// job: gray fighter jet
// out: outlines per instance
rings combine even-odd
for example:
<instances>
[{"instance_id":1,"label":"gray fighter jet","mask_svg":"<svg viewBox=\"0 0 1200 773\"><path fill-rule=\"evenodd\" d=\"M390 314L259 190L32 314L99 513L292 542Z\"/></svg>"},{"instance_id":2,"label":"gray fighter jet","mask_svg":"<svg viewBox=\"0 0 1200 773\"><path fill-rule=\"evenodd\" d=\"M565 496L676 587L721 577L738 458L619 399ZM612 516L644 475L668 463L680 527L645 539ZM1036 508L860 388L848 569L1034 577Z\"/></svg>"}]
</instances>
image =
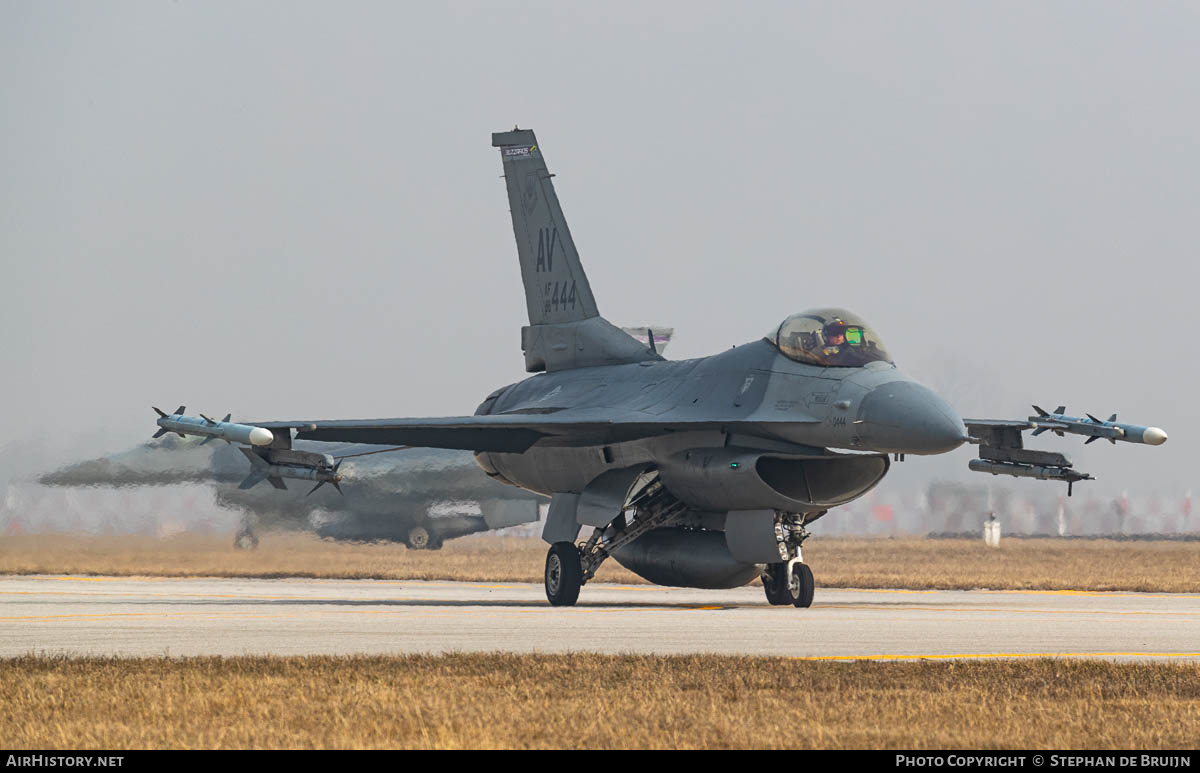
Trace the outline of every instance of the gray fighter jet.
<instances>
[{"instance_id":1,"label":"gray fighter jet","mask_svg":"<svg viewBox=\"0 0 1200 773\"><path fill-rule=\"evenodd\" d=\"M346 457L338 474L344 476L343 497L327 489L315 495L308 486L294 486L282 491L269 486L237 487L247 478L246 459L235 446L179 438L173 433L127 451L63 466L38 477L37 482L47 486L120 488L214 482L216 504L242 514L242 522L234 541L236 547L252 547L263 529L309 530L334 539L401 542L413 549L438 549L446 539L537 521L543 497L491 481L479 470L468 451L413 449L403 452ZM331 443L300 443L305 453L337 457L363 449Z\"/></svg>"},{"instance_id":2,"label":"gray fighter jet","mask_svg":"<svg viewBox=\"0 0 1200 773\"><path fill-rule=\"evenodd\" d=\"M418 446L472 450L479 465L493 479L552 497L542 537L550 544L543 578L551 605L571 605L602 562L610 557L656 584L708 588L734 587L761 576L769 602L807 608L813 600L814 579L800 552L810 525L834 507L850 502L876 486L888 472L891 456L943 454L971 440L979 444L989 472L1075 481L1087 477L1072 471L1066 457L1021 448L1019 433L1034 423L970 420L975 438L944 399L898 370L881 336L863 318L840 308L817 308L787 317L762 338L709 357L667 362L652 341L640 343L601 316L553 187L543 152L531 130L514 129L491 137L501 156L530 323L521 330L526 370L537 375L491 392L471 417L246 422L273 432L271 443L245 450L269 464L297 463L290 445L296 439L365 444ZM593 528L581 541L582 526Z\"/></svg>"}]
</instances>

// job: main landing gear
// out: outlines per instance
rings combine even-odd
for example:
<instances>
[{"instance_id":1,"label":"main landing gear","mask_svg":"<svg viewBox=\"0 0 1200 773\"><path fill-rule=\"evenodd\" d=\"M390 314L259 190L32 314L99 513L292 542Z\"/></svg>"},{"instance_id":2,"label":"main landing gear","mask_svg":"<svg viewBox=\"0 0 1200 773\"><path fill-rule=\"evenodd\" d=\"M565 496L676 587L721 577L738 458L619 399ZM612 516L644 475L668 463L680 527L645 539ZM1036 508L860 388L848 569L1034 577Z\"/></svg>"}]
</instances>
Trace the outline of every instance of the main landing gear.
<instances>
[{"instance_id":1,"label":"main landing gear","mask_svg":"<svg viewBox=\"0 0 1200 773\"><path fill-rule=\"evenodd\" d=\"M583 580L581 554L578 548L571 542L562 541L553 544L548 552L545 567L544 581L547 598L552 606L570 606L575 604L578 599Z\"/></svg>"},{"instance_id":2,"label":"main landing gear","mask_svg":"<svg viewBox=\"0 0 1200 773\"><path fill-rule=\"evenodd\" d=\"M544 578L546 594L551 606L570 606L576 603L582 586L595 576L596 570L613 552L651 530L669 525L677 520L686 510L686 506L667 492L660 482L655 480L633 498L626 508L603 529L596 529L581 547L565 541L552 544L547 555ZM632 520L627 517L627 511L632 513Z\"/></svg>"},{"instance_id":3,"label":"main landing gear","mask_svg":"<svg viewBox=\"0 0 1200 773\"><path fill-rule=\"evenodd\" d=\"M404 543L408 548L415 550L436 550L441 549L443 542L441 538L430 533L426 527L418 525L410 529L406 536Z\"/></svg>"}]
</instances>

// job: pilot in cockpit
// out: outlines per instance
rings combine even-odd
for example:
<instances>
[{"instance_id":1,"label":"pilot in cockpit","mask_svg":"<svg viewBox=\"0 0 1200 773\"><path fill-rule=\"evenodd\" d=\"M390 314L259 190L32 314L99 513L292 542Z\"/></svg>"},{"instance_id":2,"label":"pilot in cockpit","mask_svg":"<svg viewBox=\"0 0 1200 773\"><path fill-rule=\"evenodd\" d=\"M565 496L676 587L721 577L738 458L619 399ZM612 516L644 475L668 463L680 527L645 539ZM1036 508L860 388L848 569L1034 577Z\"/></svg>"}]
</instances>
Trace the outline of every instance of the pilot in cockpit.
<instances>
[{"instance_id":1,"label":"pilot in cockpit","mask_svg":"<svg viewBox=\"0 0 1200 773\"><path fill-rule=\"evenodd\" d=\"M843 364L841 361L846 359L849 352L845 351L847 325L839 318L835 317L823 327L822 336L825 344L822 350L822 354L827 363L831 365Z\"/></svg>"},{"instance_id":2,"label":"pilot in cockpit","mask_svg":"<svg viewBox=\"0 0 1200 773\"><path fill-rule=\"evenodd\" d=\"M846 325L840 318L835 318L824 327L824 337L827 347L841 347L845 342Z\"/></svg>"},{"instance_id":3,"label":"pilot in cockpit","mask_svg":"<svg viewBox=\"0 0 1200 773\"><path fill-rule=\"evenodd\" d=\"M873 361L891 362L878 337L862 320L841 309L816 309L789 317L776 331L773 340L783 354L796 361L827 367L861 367Z\"/></svg>"}]
</instances>

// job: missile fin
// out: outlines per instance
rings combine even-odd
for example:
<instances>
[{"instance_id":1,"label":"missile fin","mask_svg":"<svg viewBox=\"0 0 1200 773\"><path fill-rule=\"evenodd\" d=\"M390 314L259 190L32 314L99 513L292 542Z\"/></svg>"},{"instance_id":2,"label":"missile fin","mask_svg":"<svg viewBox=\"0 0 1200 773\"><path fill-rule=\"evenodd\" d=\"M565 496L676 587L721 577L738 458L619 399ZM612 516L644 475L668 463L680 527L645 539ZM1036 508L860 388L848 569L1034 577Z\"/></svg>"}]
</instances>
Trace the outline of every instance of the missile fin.
<instances>
[{"instance_id":1,"label":"missile fin","mask_svg":"<svg viewBox=\"0 0 1200 773\"><path fill-rule=\"evenodd\" d=\"M287 488L282 478L277 476L273 476L267 479L276 489L287 490Z\"/></svg>"},{"instance_id":2,"label":"missile fin","mask_svg":"<svg viewBox=\"0 0 1200 773\"><path fill-rule=\"evenodd\" d=\"M208 443L213 439L212 435L204 438L205 439L201 441L199 445L203 445Z\"/></svg>"},{"instance_id":3,"label":"missile fin","mask_svg":"<svg viewBox=\"0 0 1200 773\"><path fill-rule=\"evenodd\" d=\"M1103 422L1089 413L1084 414L1093 422L1097 424L1103 424Z\"/></svg>"},{"instance_id":4,"label":"missile fin","mask_svg":"<svg viewBox=\"0 0 1200 773\"><path fill-rule=\"evenodd\" d=\"M266 477L257 472L253 472L243 480L239 486L240 489L250 489Z\"/></svg>"},{"instance_id":5,"label":"missile fin","mask_svg":"<svg viewBox=\"0 0 1200 773\"><path fill-rule=\"evenodd\" d=\"M210 425L214 425L217 423L216 422L202 413L200 413L201 418L202 418Z\"/></svg>"},{"instance_id":6,"label":"missile fin","mask_svg":"<svg viewBox=\"0 0 1200 773\"><path fill-rule=\"evenodd\" d=\"M184 405L180 405L174 413L174 415L181 415L185 413L186 408Z\"/></svg>"},{"instance_id":7,"label":"missile fin","mask_svg":"<svg viewBox=\"0 0 1200 773\"><path fill-rule=\"evenodd\" d=\"M1049 430L1045 427L1039 427L1033 431L1032 435L1037 436Z\"/></svg>"},{"instance_id":8,"label":"missile fin","mask_svg":"<svg viewBox=\"0 0 1200 773\"><path fill-rule=\"evenodd\" d=\"M1108 420L1110 422L1116 422L1117 417L1117 413L1113 413Z\"/></svg>"},{"instance_id":9,"label":"missile fin","mask_svg":"<svg viewBox=\"0 0 1200 773\"><path fill-rule=\"evenodd\" d=\"M1099 436L1092 436L1085 441L1085 445L1093 442L1098 439L1099 439Z\"/></svg>"},{"instance_id":10,"label":"missile fin","mask_svg":"<svg viewBox=\"0 0 1200 773\"><path fill-rule=\"evenodd\" d=\"M1065 414L1066 409L1064 405L1059 405L1054 412L1055 414L1061 415Z\"/></svg>"},{"instance_id":11,"label":"missile fin","mask_svg":"<svg viewBox=\"0 0 1200 773\"><path fill-rule=\"evenodd\" d=\"M1048 413L1037 405L1032 405L1033 409L1037 412L1038 415L1043 417L1048 416Z\"/></svg>"},{"instance_id":12,"label":"missile fin","mask_svg":"<svg viewBox=\"0 0 1200 773\"><path fill-rule=\"evenodd\" d=\"M166 418L167 416L168 415L156 407L152 406L153 410L162 418Z\"/></svg>"},{"instance_id":13,"label":"missile fin","mask_svg":"<svg viewBox=\"0 0 1200 773\"><path fill-rule=\"evenodd\" d=\"M238 450L248 459L256 473L263 471L270 467L269 463L251 449L239 446Z\"/></svg>"},{"instance_id":14,"label":"missile fin","mask_svg":"<svg viewBox=\"0 0 1200 773\"><path fill-rule=\"evenodd\" d=\"M152 437L152 439L156 439L169 432L166 428L160 428Z\"/></svg>"},{"instance_id":15,"label":"missile fin","mask_svg":"<svg viewBox=\"0 0 1200 773\"><path fill-rule=\"evenodd\" d=\"M221 421L225 422L229 422L231 419L231 413L227 413L226 417Z\"/></svg>"},{"instance_id":16,"label":"missile fin","mask_svg":"<svg viewBox=\"0 0 1200 773\"><path fill-rule=\"evenodd\" d=\"M306 495L306 497L309 496L324 485L325 481L319 481Z\"/></svg>"}]
</instances>

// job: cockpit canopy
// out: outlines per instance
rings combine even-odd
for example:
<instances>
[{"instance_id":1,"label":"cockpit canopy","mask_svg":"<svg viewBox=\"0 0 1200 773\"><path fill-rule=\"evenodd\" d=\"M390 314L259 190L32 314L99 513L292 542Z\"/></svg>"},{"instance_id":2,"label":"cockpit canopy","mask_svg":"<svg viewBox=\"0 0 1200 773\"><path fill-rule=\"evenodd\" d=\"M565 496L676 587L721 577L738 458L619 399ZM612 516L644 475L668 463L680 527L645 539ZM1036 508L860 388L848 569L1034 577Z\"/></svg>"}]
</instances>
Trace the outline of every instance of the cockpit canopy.
<instances>
[{"instance_id":1,"label":"cockpit canopy","mask_svg":"<svg viewBox=\"0 0 1200 773\"><path fill-rule=\"evenodd\" d=\"M856 315L843 309L828 308L811 310L790 316L767 337L784 355L795 361L826 367L861 367L873 361L893 362L881 339L867 323Z\"/></svg>"}]
</instances>

